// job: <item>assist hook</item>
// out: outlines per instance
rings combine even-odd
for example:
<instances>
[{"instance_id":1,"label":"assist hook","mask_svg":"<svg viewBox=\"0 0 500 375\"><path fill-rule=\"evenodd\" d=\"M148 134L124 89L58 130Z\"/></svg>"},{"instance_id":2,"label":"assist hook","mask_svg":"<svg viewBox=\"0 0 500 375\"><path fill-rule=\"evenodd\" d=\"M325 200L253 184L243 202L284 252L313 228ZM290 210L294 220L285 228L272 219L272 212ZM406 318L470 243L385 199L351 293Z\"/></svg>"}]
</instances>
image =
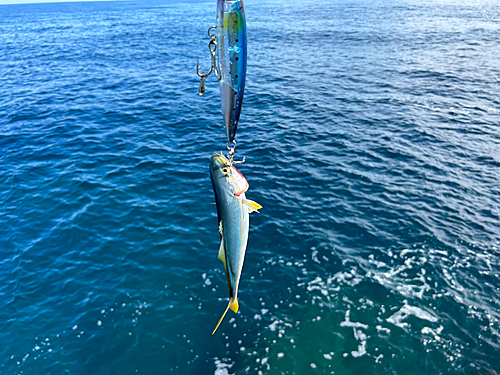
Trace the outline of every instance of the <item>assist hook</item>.
<instances>
[{"instance_id":1,"label":"assist hook","mask_svg":"<svg viewBox=\"0 0 500 375\"><path fill-rule=\"evenodd\" d=\"M216 26L213 26L208 29L208 35L211 38L208 44L208 46L211 56L211 70L207 73L200 73L199 68L199 61L197 61L197 69L196 67L197 74L201 79L199 90L199 95L202 96L205 92L205 81L210 74L214 71L217 78L219 79L219 73L216 67L216 51L217 45L216 38L216 34L212 34L211 31L212 29L216 29Z\"/></svg>"},{"instance_id":2,"label":"assist hook","mask_svg":"<svg viewBox=\"0 0 500 375\"><path fill-rule=\"evenodd\" d=\"M228 150L228 159L231 166L234 164L241 164L245 162L247 160L246 159L245 155L241 161L235 161L234 158L235 153L235 149L237 145L236 141L233 140L232 142L227 142L226 146ZM230 143L233 143L233 145L231 148Z\"/></svg>"}]
</instances>

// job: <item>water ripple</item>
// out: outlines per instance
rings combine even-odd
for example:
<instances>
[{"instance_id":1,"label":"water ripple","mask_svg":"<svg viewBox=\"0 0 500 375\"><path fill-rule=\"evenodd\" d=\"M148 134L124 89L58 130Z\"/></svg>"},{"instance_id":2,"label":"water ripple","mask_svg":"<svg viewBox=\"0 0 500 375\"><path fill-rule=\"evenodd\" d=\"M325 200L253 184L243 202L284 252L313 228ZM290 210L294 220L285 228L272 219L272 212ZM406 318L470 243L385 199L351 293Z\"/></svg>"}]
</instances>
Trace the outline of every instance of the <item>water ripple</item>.
<instances>
[{"instance_id":1,"label":"water ripple","mask_svg":"<svg viewBox=\"0 0 500 375\"><path fill-rule=\"evenodd\" d=\"M488 1L470 5L452 1L392 4L307 1L296 3L280 1L246 3L249 38L248 81L238 137L238 154L249 160L239 168L251 184L247 196L265 207L252 217L248 251L240 291L240 313L228 315L216 336L209 335L227 302L227 279L217 256L219 236L208 169L209 155L226 147L216 81L209 79L205 96L197 96L196 60L206 57L206 41L201 40L214 15L213 3L181 3L88 3L5 5L0 9L0 76L3 96L0 106L0 249L0 318L2 373L209 373L324 374L498 373L497 354L500 347L500 210L498 110L499 105L498 6Z\"/></svg>"}]
</instances>

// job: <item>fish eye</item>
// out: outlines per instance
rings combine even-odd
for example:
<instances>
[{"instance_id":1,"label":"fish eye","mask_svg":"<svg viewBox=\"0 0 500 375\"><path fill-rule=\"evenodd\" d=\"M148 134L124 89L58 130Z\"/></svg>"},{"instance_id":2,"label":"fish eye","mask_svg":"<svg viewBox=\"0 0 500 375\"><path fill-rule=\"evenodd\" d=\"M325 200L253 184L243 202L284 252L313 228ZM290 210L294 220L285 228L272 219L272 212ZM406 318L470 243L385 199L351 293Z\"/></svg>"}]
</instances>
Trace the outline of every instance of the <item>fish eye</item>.
<instances>
[{"instance_id":1,"label":"fish eye","mask_svg":"<svg viewBox=\"0 0 500 375\"><path fill-rule=\"evenodd\" d=\"M225 167L222 169L222 170L224 174L229 174L229 168Z\"/></svg>"}]
</instances>

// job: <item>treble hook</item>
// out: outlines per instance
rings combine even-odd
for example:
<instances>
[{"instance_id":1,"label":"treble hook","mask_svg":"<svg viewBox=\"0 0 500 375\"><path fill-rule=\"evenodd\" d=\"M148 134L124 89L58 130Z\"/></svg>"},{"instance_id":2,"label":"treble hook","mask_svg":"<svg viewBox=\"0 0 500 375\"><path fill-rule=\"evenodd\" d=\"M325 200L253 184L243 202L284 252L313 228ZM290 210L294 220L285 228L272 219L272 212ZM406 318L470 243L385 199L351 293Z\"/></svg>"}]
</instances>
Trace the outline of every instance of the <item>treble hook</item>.
<instances>
[{"instance_id":1,"label":"treble hook","mask_svg":"<svg viewBox=\"0 0 500 375\"><path fill-rule=\"evenodd\" d=\"M202 96L205 92L205 81L207 77L211 74L214 68L212 64L212 66L209 72L205 74L206 73L200 73L199 70L199 61L197 61L197 66L196 70L197 74L201 79L201 80L199 88L199 95Z\"/></svg>"},{"instance_id":2,"label":"treble hook","mask_svg":"<svg viewBox=\"0 0 500 375\"><path fill-rule=\"evenodd\" d=\"M208 29L208 35L211 38L208 44L208 46L211 56L211 68L209 72L205 74L199 72L199 61L197 61L197 74L201 79L199 90L199 95L202 96L205 92L205 81L210 74L215 71L216 76L219 80L219 73L216 68L216 50L217 46L216 39L216 34L211 34L211 30L217 27L213 26Z\"/></svg>"},{"instance_id":3,"label":"treble hook","mask_svg":"<svg viewBox=\"0 0 500 375\"><path fill-rule=\"evenodd\" d=\"M232 143L235 145L232 147L229 146L230 142L227 142L226 146L228 150L228 159L230 166L233 164L241 164L245 162L246 160L246 159L245 155L241 161L234 161L235 150L236 146L237 146L236 141L233 140Z\"/></svg>"}]
</instances>

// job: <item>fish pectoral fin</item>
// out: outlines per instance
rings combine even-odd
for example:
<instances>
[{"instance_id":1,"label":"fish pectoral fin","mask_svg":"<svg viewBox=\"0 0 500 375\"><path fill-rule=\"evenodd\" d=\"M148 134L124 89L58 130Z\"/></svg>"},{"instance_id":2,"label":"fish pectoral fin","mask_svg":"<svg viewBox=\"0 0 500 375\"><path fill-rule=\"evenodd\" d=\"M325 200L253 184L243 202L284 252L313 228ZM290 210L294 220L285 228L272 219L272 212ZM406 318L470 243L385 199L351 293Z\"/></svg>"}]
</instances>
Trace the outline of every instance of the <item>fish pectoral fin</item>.
<instances>
[{"instance_id":1,"label":"fish pectoral fin","mask_svg":"<svg viewBox=\"0 0 500 375\"><path fill-rule=\"evenodd\" d=\"M212 333L212 335L216 332L227 313L230 308L235 312L239 311L238 310L238 304L237 299L233 298L231 298L222 316L218 322L217 325Z\"/></svg>"},{"instance_id":2,"label":"fish pectoral fin","mask_svg":"<svg viewBox=\"0 0 500 375\"><path fill-rule=\"evenodd\" d=\"M262 208L262 206L256 202L247 199L243 199L243 205L248 209L249 213L255 212L259 212L258 210Z\"/></svg>"}]
</instances>

